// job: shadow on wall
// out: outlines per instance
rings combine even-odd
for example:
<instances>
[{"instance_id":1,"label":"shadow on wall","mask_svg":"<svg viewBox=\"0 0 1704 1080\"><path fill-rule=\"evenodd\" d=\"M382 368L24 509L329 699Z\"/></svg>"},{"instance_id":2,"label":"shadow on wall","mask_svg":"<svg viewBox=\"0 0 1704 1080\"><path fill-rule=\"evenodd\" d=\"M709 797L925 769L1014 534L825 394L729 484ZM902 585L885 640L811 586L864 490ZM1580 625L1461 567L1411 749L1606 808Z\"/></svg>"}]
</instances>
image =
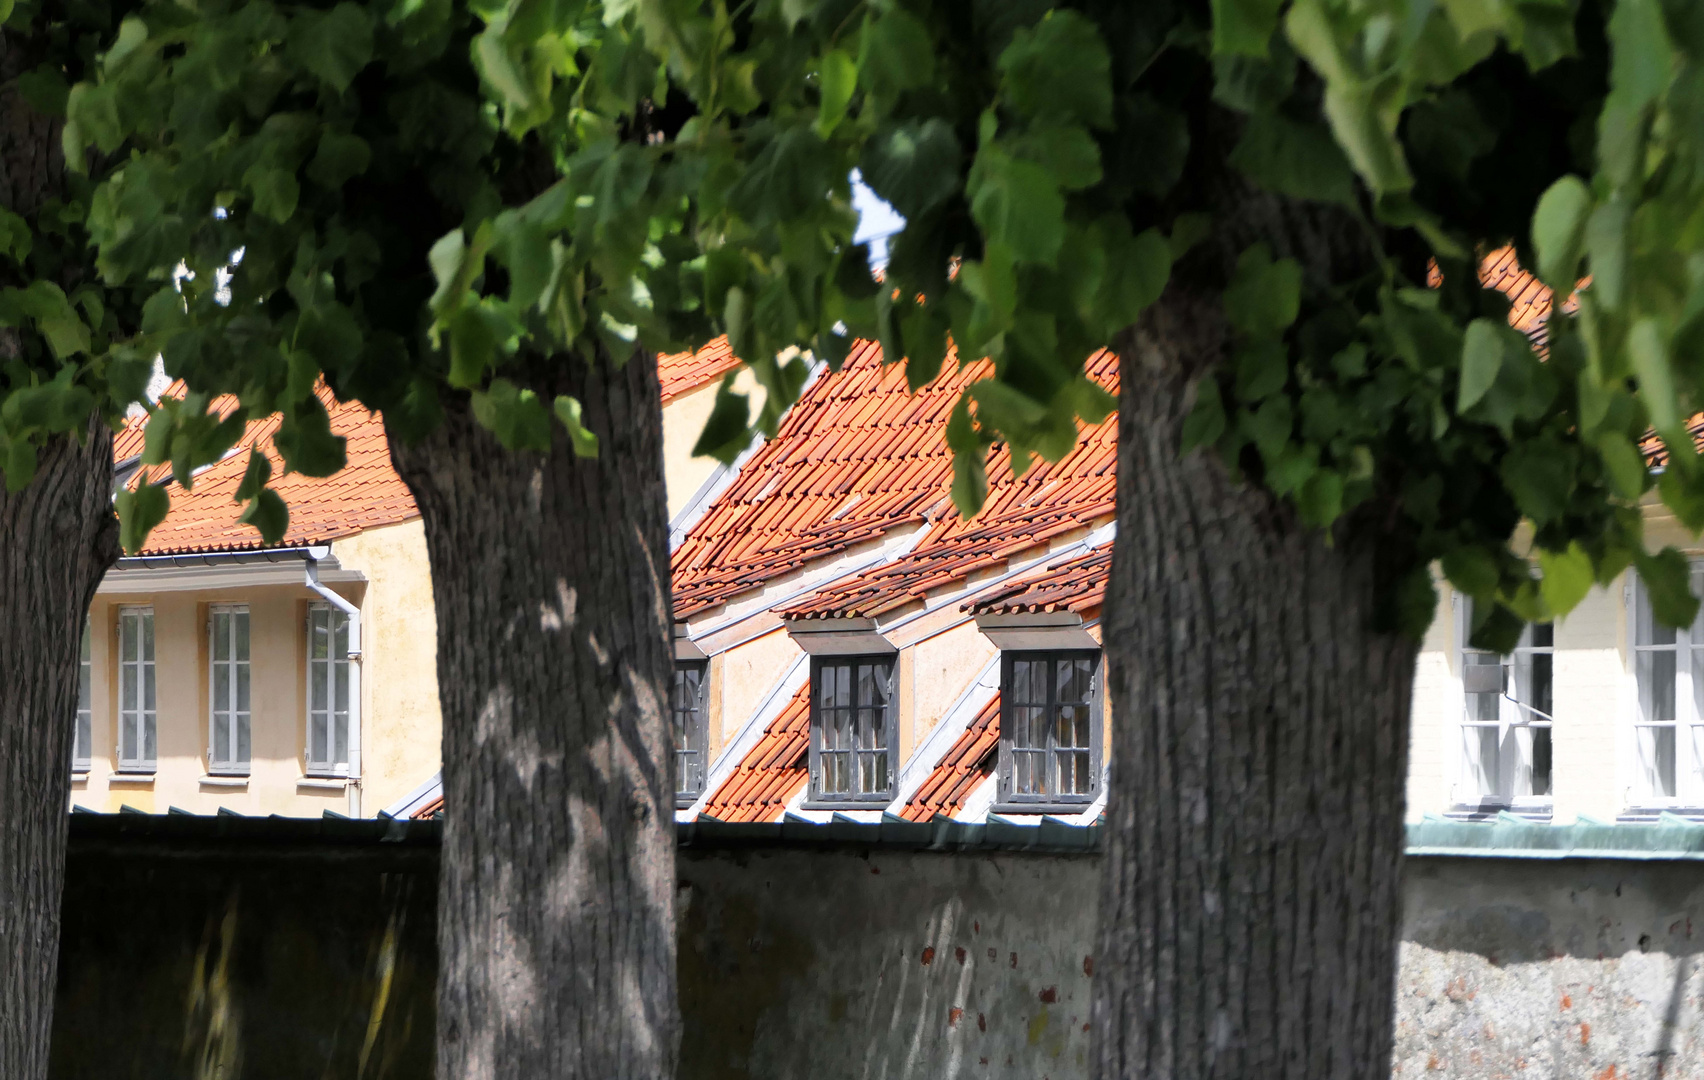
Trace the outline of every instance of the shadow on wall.
<instances>
[{"instance_id":1,"label":"shadow on wall","mask_svg":"<svg viewBox=\"0 0 1704 1080\"><path fill-rule=\"evenodd\" d=\"M68 859L54 1038L49 1068L50 1080L416 1080L433 1074L436 849L376 844L341 848L268 844L79 843L74 839Z\"/></svg>"}]
</instances>

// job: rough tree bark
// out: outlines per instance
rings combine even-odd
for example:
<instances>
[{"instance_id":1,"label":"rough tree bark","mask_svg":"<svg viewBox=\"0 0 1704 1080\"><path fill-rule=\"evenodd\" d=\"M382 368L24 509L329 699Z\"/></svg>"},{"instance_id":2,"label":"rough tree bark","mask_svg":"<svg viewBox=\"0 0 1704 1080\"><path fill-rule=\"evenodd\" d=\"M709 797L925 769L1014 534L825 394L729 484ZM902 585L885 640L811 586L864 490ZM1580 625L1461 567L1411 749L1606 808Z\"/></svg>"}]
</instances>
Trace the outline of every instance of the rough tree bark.
<instances>
[{"instance_id":1,"label":"rough tree bark","mask_svg":"<svg viewBox=\"0 0 1704 1080\"><path fill-rule=\"evenodd\" d=\"M46 1075L57 963L73 726L77 703L79 645L87 610L102 575L118 556L117 529L111 508L111 433L97 420L83 445L68 437L55 438L42 453L35 480L20 492L10 494L0 484L0 620L5 644L0 649L0 1077L38 1080Z\"/></svg>"},{"instance_id":2,"label":"rough tree bark","mask_svg":"<svg viewBox=\"0 0 1704 1080\"><path fill-rule=\"evenodd\" d=\"M1104 632L1115 724L1094 1005L1096 1077L1369 1080L1389 1074L1412 678L1417 644L1395 632L1380 632L1377 610L1405 553L1403 538L1384 535L1386 518L1366 508L1337 524L1329 541L1264 492L1236 480L1210 452L1179 453L1182 423L1193 404L1195 379L1227 358L1230 338L1219 293L1239 252L1257 239L1299 262L1311 290L1358 278L1370 267L1369 231L1340 212L1255 191L1222 164L1236 126L1207 121L1191 183L1214 211L1216 235L1178 267L1163 297L1114 344L1120 356L1118 523Z\"/></svg>"},{"instance_id":3,"label":"rough tree bark","mask_svg":"<svg viewBox=\"0 0 1704 1080\"><path fill-rule=\"evenodd\" d=\"M46 1074L57 958L73 728L77 696L79 644L87 609L101 577L120 553L111 505L111 432L96 419L82 440L54 437L41 452L34 481L16 494L0 483L0 779L0 1077L37 1080ZM29 218L48 199L64 194L65 174L58 123L33 111L17 91L17 76L40 63L39 43L12 31L0 33L0 205ZM0 330L0 358L19 357L22 346L15 330Z\"/></svg>"},{"instance_id":4,"label":"rough tree bark","mask_svg":"<svg viewBox=\"0 0 1704 1080\"><path fill-rule=\"evenodd\" d=\"M544 363L527 383L544 394L574 394L601 443L597 459L576 459L558 428L550 455L506 452L472 417L465 398L447 403L444 424L416 446L393 437L391 454L423 514L435 594L446 810L439 907L438 1077L460 1080L665 1080L673 1074L679 1037L675 981L673 787L665 692L672 668L669 561L662 470L660 398L654 360L642 354L616 371L606 358Z\"/></svg>"}]
</instances>

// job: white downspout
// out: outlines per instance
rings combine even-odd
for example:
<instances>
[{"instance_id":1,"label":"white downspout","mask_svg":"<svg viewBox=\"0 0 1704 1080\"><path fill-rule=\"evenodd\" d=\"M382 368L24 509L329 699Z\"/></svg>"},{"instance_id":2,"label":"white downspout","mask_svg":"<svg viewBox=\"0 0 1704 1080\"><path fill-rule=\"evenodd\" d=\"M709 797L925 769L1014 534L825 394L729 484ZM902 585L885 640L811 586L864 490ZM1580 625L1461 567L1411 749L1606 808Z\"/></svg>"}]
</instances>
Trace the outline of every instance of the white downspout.
<instances>
[{"instance_id":1,"label":"white downspout","mask_svg":"<svg viewBox=\"0 0 1704 1080\"><path fill-rule=\"evenodd\" d=\"M348 617L349 701L349 724L347 804L348 816L355 819L362 817L361 802L361 680L362 658L361 615L359 608L320 582L316 565L328 548L311 548L305 564L306 586Z\"/></svg>"}]
</instances>

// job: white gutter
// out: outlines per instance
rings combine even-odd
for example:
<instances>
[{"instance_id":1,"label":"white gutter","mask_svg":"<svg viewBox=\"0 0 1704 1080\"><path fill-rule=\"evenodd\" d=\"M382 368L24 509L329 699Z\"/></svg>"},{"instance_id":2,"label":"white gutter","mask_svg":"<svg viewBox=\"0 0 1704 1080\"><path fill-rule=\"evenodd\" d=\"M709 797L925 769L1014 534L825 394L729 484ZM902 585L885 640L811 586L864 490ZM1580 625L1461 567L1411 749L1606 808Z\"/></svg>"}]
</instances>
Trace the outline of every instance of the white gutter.
<instances>
[{"instance_id":1,"label":"white gutter","mask_svg":"<svg viewBox=\"0 0 1704 1080\"><path fill-rule=\"evenodd\" d=\"M355 819L362 817L361 804L361 679L362 657L361 616L359 608L320 582L318 574L318 562L329 554L329 547L309 548L304 564L306 586L348 617L347 637L349 666L349 729L347 787L348 816Z\"/></svg>"}]
</instances>

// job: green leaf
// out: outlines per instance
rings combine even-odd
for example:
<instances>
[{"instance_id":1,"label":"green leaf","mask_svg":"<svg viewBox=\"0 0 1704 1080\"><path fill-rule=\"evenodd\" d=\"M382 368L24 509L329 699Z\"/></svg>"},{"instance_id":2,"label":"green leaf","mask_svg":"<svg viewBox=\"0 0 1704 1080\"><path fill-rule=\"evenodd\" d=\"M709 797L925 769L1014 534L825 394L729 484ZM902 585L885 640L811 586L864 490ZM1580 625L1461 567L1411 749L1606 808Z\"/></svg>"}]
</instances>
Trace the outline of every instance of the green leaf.
<instances>
[{"instance_id":1,"label":"green leaf","mask_svg":"<svg viewBox=\"0 0 1704 1080\"><path fill-rule=\"evenodd\" d=\"M1064 200L1053 174L1038 164L1015 159L997 150L983 148L972 173L974 188L971 194L971 214L989 241L1006 244L1016 261L1052 265L1064 240Z\"/></svg>"},{"instance_id":2,"label":"green leaf","mask_svg":"<svg viewBox=\"0 0 1704 1080\"><path fill-rule=\"evenodd\" d=\"M1687 438L1680 413L1679 402L1666 342L1660 325L1654 317L1647 316L1636 322L1628 335L1627 347L1640 388L1639 398L1649 412L1652 426L1670 443L1681 443Z\"/></svg>"},{"instance_id":3,"label":"green leaf","mask_svg":"<svg viewBox=\"0 0 1704 1080\"><path fill-rule=\"evenodd\" d=\"M862 48L857 66L859 81L878 94L895 94L933 83L935 71L935 51L927 29L919 19L904 9L894 7L870 23L864 32Z\"/></svg>"},{"instance_id":4,"label":"green leaf","mask_svg":"<svg viewBox=\"0 0 1704 1080\"><path fill-rule=\"evenodd\" d=\"M1480 598L1487 598L1495 592L1500 578L1499 559L1490 551L1482 547L1466 546L1449 549L1441 558L1440 566L1451 585L1464 594Z\"/></svg>"},{"instance_id":5,"label":"green leaf","mask_svg":"<svg viewBox=\"0 0 1704 1080\"><path fill-rule=\"evenodd\" d=\"M170 499L165 484L140 483L135 489L127 488L118 492L113 501L120 521L120 543L125 552L134 556L140 551L150 532L163 521L169 509Z\"/></svg>"},{"instance_id":6,"label":"green leaf","mask_svg":"<svg viewBox=\"0 0 1704 1080\"><path fill-rule=\"evenodd\" d=\"M1288 352L1282 341L1267 338L1246 344L1236 352L1236 395L1239 401L1250 403L1258 402L1282 389L1289 378Z\"/></svg>"},{"instance_id":7,"label":"green leaf","mask_svg":"<svg viewBox=\"0 0 1704 1080\"><path fill-rule=\"evenodd\" d=\"M97 86L80 82L71 88L66 104L67 122L62 138L66 159L81 171L87 145L92 144L104 154L112 154L124 139L124 128L119 116L115 87L111 85Z\"/></svg>"},{"instance_id":8,"label":"green leaf","mask_svg":"<svg viewBox=\"0 0 1704 1080\"><path fill-rule=\"evenodd\" d=\"M1197 380L1195 401L1182 426L1181 435L1180 456L1186 455L1200 447L1209 447L1215 445L1224 433L1227 421L1220 389L1216 380L1208 375Z\"/></svg>"},{"instance_id":9,"label":"green leaf","mask_svg":"<svg viewBox=\"0 0 1704 1080\"><path fill-rule=\"evenodd\" d=\"M266 487L272 477L272 466L268 456L257 448L251 447L247 466L243 477L234 495L234 501L245 502L256 498Z\"/></svg>"},{"instance_id":10,"label":"green leaf","mask_svg":"<svg viewBox=\"0 0 1704 1080\"><path fill-rule=\"evenodd\" d=\"M488 389L473 391L470 402L475 419L495 435L499 442L511 451L530 450L548 453L551 445L550 415L536 393L529 389L520 389L507 378L492 378Z\"/></svg>"},{"instance_id":11,"label":"green leaf","mask_svg":"<svg viewBox=\"0 0 1704 1080\"><path fill-rule=\"evenodd\" d=\"M1541 548L1538 552L1538 560L1543 572L1541 587L1543 598L1550 611L1558 617L1566 615L1588 594L1595 580L1593 560L1576 539L1570 542L1565 552L1556 553Z\"/></svg>"},{"instance_id":12,"label":"green leaf","mask_svg":"<svg viewBox=\"0 0 1704 1080\"><path fill-rule=\"evenodd\" d=\"M33 239L27 222L20 216L4 208L0 208L0 253L10 258L21 266L32 249Z\"/></svg>"},{"instance_id":13,"label":"green leaf","mask_svg":"<svg viewBox=\"0 0 1704 1080\"><path fill-rule=\"evenodd\" d=\"M1233 326L1243 333L1252 336L1280 334L1295 321L1299 312L1301 277L1300 266L1292 258L1273 261L1265 243L1256 243L1243 252L1222 297L1227 317Z\"/></svg>"},{"instance_id":14,"label":"green leaf","mask_svg":"<svg viewBox=\"0 0 1704 1080\"><path fill-rule=\"evenodd\" d=\"M1704 477L1686 474L1697 471L1670 467L1658 476L1658 490L1663 502L1686 528L1696 534L1704 527Z\"/></svg>"},{"instance_id":15,"label":"green leaf","mask_svg":"<svg viewBox=\"0 0 1704 1080\"><path fill-rule=\"evenodd\" d=\"M817 134L825 138L829 137L844 117L857 81L857 67L851 56L841 49L831 49L824 53L819 62L819 111L816 127Z\"/></svg>"},{"instance_id":16,"label":"green leaf","mask_svg":"<svg viewBox=\"0 0 1704 1080\"><path fill-rule=\"evenodd\" d=\"M1295 198L1356 205L1352 168L1329 130L1319 123L1300 123L1278 113L1263 113L1250 116L1240 139L1229 158L1231 164L1258 183L1274 191Z\"/></svg>"},{"instance_id":17,"label":"green leaf","mask_svg":"<svg viewBox=\"0 0 1704 1080\"><path fill-rule=\"evenodd\" d=\"M1264 57L1268 54L1268 43L1277 28L1282 0L1212 0L1212 51L1214 56L1237 55Z\"/></svg>"},{"instance_id":18,"label":"green leaf","mask_svg":"<svg viewBox=\"0 0 1704 1080\"><path fill-rule=\"evenodd\" d=\"M1635 499L1644 493L1648 476L1644 459L1627 435L1614 431L1606 431L1597 436L1595 443L1615 493L1625 499Z\"/></svg>"},{"instance_id":19,"label":"green leaf","mask_svg":"<svg viewBox=\"0 0 1704 1080\"><path fill-rule=\"evenodd\" d=\"M1528 442L1518 444L1505 455L1501 469L1503 481L1522 513L1536 525L1543 526L1561 517L1565 513L1574 482L1569 460L1540 444Z\"/></svg>"},{"instance_id":20,"label":"green leaf","mask_svg":"<svg viewBox=\"0 0 1704 1080\"><path fill-rule=\"evenodd\" d=\"M287 222L296 211L300 194L299 184L293 173L271 165L257 164L250 167L242 177L243 184L252 193L255 212L281 224Z\"/></svg>"},{"instance_id":21,"label":"green leaf","mask_svg":"<svg viewBox=\"0 0 1704 1080\"><path fill-rule=\"evenodd\" d=\"M1333 470L1321 469L1310 476L1296 497L1297 509L1304 524L1315 528L1327 528L1341 516L1343 505L1344 483L1341 474Z\"/></svg>"},{"instance_id":22,"label":"green leaf","mask_svg":"<svg viewBox=\"0 0 1704 1080\"><path fill-rule=\"evenodd\" d=\"M288 58L314 74L339 94L346 90L360 71L372 60L374 43L372 21L361 5L346 0L327 11L300 10L290 22L285 52Z\"/></svg>"},{"instance_id":23,"label":"green leaf","mask_svg":"<svg viewBox=\"0 0 1704 1080\"><path fill-rule=\"evenodd\" d=\"M1578 268L1584 241L1586 223L1594 205L1591 193L1579 176L1567 175L1554 182L1539 199L1532 217L1531 236L1537 252L1539 277L1561 296L1572 293L1578 278Z\"/></svg>"},{"instance_id":24,"label":"green leaf","mask_svg":"<svg viewBox=\"0 0 1704 1080\"><path fill-rule=\"evenodd\" d=\"M102 59L103 73L110 79L120 73L125 59L133 53L145 43L148 37L148 29L146 23L140 18L133 15L123 19L120 25L119 32L111 47Z\"/></svg>"},{"instance_id":25,"label":"green leaf","mask_svg":"<svg viewBox=\"0 0 1704 1080\"><path fill-rule=\"evenodd\" d=\"M289 516L287 505L279 494L271 488L262 488L256 492L239 516L239 523L250 525L257 529L266 543L275 544L282 540L288 528Z\"/></svg>"},{"instance_id":26,"label":"green leaf","mask_svg":"<svg viewBox=\"0 0 1704 1080\"><path fill-rule=\"evenodd\" d=\"M986 444L972 419L969 409L971 398L968 390L960 395L949 418L946 431L947 444L954 454L954 478L952 488L953 501L961 517L968 521L981 509L987 497L988 487L985 462Z\"/></svg>"},{"instance_id":27,"label":"green leaf","mask_svg":"<svg viewBox=\"0 0 1704 1080\"><path fill-rule=\"evenodd\" d=\"M735 373L729 373L720 385L709 417L692 451L693 456L710 456L725 464L731 464L751 443L749 402L746 395L733 391Z\"/></svg>"},{"instance_id":28,"label":"green leaf","mask_svg":"<svg viewBox=\"0 0 1704 1080\"><path fill-rule=\"evenodd\" d=\"M858 164L863 178L870 188L908 219L918 217L953 194L960 186L962 151L951 125L936 116L921 122L914 120L884 125L866 142Z\"/></svg>"},{"instance_id":29,"label":"green leaf","mask_svg":"<svg viewBox=\"0 0 1704 1080\"><path fill-rule=\"evenodd\" d=\"M370 162L371 150L366 141L352 134L341 134L328 130L321 137L315 156L307 167L307 177L319 186L329 189L339 188L352 178L365 172Z\"/></svg>"},{"instance_id":30,"label":"green leaf","mask_svg":"<svg viewBox=\"0 0 1704 1080\"><path fill-rule=\"evenodd\" d=\"M926 305L916 305L901 320L900 331L906 359L908 384L913 393L930 383L939 375L948 347L946 322L936 309Z\"/></svg>"},{"instance_id":31,"label":"green leaf","mask_svg":"<svg viewBox=\"0 0 1704 1080\"><path fill-rule=\"evenodd\" d=\"M1030 117L1074 119L1092 127L1109 128L1112 124L1112 95L1110 55L1103 34L1090 20L1074 11L1057 8L1048 12L1033 28L1019 28L997 62L1004 77L1002 94L1018 112Z\"/></svg>"},{"instance_id":32,"label":"green leaf","mask_svg":"<svg viewBox=\"0 0 1704 1080\"><path fill-rule=\"evenodd\" d=\"M1666 547L1654 556L1642 551L1637 553L1634 560L1637 571L1646 588L1653 614L1664 625L1679 628L1690 626L1698 614L1699 600L1690 591L1690 567L1687 558L1673 547Z\"/></svg>"},{"instance_id":33,"label":"green leaf","mask_svg":"<svg viewBox=\"0 0 1704 1080\"><path fill-rule=\"evenodd\" d=\"M312 477L331 477L346 465L346 438L331 433L328 414L317 395L310 394L296 406L283 411L279 428L273 437L273 444L282 457L289 471Z\"/></svg>"},{"instance_id":34,"label":"green leaf","mask_svg":"<svg viewBox=\"0 0 1704 1080\"><path fill-rule=\"evenodd\" d=\"M1502 326L1490 319L1480 318L1470 323L1464 336L1461 363L1461 374L1457 402L1457 414L1465 412L1479 402L1495 383L1503 361L1504 349Z\"/></svg>"},{"instance_id":35,"label":"green leaf","mask_svg":"<svg viewBox=\"0 0 1704 1080\"><path fill-rule=\"evenodd\" d=\"M584 425L582 406L576 397L561 394L555 399L553 412L568 432L572 448L578 458L597 458L599 450L599 440L597 435Z\"/></svg>"},{"instance_id":36,"label":"green leaf","mask_svg":"<svg viewBox=\"0 0 1704 1080\"><path fill-rule=\"evenodd\" d=\"M1585 230L1585 242L1589 257L1589 269L1592 276L1591 293L1609 311L1619 311L1624 300L1628 258L1628 229L1631 211L1624 200L1615 200L1598 206L1588 218Z\"/></svg>"}]
</instances>

